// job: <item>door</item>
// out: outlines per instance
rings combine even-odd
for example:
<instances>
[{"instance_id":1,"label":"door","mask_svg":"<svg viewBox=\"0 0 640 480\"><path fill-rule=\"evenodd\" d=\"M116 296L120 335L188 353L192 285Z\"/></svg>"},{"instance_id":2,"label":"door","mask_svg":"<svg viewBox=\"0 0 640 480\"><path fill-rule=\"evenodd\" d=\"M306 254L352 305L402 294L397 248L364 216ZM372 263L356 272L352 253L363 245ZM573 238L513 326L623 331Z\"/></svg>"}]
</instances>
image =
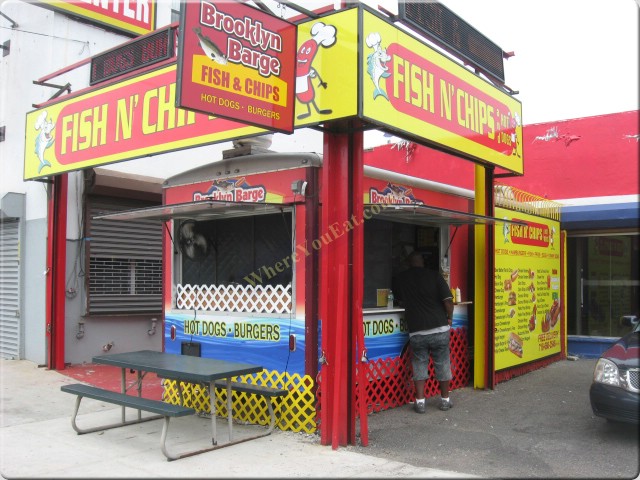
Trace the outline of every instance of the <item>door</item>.
<instances>
[{"instance_id":1,"label":"door","mask_svg":"<svg viewBox=\"0 0 640 480\"><path fill-rule=\"evenodd\" d=\"M629 332L629 327L621 322L622 315L638 315L639 278L638 271L638 235L604 235L581 238L583 253L581 275L581 318L582 322L580 334L595 336L619 337Z\"/></svg>"}]
</instances>

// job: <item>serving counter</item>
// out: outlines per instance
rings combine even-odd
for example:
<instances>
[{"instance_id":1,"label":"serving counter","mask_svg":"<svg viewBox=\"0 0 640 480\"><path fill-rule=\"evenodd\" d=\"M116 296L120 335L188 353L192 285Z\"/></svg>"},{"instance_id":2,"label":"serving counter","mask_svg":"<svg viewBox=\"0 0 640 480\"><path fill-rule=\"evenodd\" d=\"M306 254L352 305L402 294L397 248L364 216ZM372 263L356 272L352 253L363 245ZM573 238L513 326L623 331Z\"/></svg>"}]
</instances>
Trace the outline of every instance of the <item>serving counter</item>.
<instances>
[{"instance_id":1,"label":"serving counter","mask_svg":"<svg viewBox=\"0 0 640 480\"><path fill-rule=\"evenodd\" d=\"M365 341L368 360L374 360L380 358L396 357L402 354L408 342L408 330L404 318L404 308L398 307L380 307L376 308L363 308L363 321ZM454 312L452 322L452 329L464 328L468 327L468 307L473 301L454 303Z\"/></svg>"}]
</instances>

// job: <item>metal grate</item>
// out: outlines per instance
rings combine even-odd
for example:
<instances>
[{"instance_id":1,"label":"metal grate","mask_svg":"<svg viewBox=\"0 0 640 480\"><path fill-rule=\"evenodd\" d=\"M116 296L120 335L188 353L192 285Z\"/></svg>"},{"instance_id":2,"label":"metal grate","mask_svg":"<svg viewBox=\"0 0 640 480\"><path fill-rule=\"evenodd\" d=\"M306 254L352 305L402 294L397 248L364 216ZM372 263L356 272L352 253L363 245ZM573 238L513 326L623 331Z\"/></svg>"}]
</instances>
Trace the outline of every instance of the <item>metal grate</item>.
<instances>
[{"instance_id":1,"label":"metal grate","mask_svg":"<svg viewBox=\"0 0 640 480\"><path fill-rule=\"evenodd\" d=\"M627 387L626 389L632 392L640 392L640 369L629 369L626 374L626 383Z\"/></svg>"},{"instance_id":2,"label":"metal grate","mask_svg":"<svg viewBox=\"0 0 640 480\"><path fill-rule=\"evenodd\" d=\"M157 220L144 220L118 221L92 218L96 215L129 209L140 204L104 197L92 197L89 201L89 213L88 254L89 266L87 280L89 314L160 312L162 308L162 223Z\"/></svg>"}]
</instances>

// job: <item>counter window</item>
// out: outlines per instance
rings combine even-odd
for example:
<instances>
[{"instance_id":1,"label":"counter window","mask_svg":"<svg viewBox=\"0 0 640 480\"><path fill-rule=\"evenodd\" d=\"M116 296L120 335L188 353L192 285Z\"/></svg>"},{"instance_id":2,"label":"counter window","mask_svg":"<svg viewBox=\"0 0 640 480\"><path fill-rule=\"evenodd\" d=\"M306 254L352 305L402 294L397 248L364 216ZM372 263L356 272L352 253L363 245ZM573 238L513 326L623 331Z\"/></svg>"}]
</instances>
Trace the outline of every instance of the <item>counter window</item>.
<instances>
[{"instance_id":1,"label":"counter window","mask_svg":"<svg viewBox=\"0 0 640 480\"><path fill-rule=\"evenodd\" d=\"M403 260L414 250L419 250L425 256L425 264L428 268L439 269L439 228L422 226L384 220L370 219L365 224L364 249L364 289L363 308L377 308L377 290L391 288L394 277L407 267Z\"/></svg>"},{"instance_id":2,"label":"counter window","mask_svg":"<svg viewBox=\"0 0 640 480\"><path fill-rule=\"evenodd\" d=\"M176 222L175 240L179 256L176 303L178 308L241 312L272 313L285 313L290 311L294 263L282 260L290 258L292 251L292 216L290 212L204 221L185 220Z\"/></svg>"}]
</instances>

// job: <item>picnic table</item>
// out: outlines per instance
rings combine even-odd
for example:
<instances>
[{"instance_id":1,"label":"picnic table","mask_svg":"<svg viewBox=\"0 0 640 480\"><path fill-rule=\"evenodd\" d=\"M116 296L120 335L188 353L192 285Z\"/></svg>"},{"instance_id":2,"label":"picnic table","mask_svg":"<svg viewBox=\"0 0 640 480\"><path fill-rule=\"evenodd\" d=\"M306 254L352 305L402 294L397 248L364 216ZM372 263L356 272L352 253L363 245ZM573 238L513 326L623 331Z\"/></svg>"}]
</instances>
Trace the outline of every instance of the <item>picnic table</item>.
<instances>
[{"instance_id":1,"label":"picnic table","mask_svg":"<svg viewBox=\"0 0 640 480\"><path fill-rule=\"evenodd\" d=\"M160 418L165 420L161 437L161 449L168 460L178 459L260 437L271 433L275 424L275 416L271 403L271 397L286 395L287 390L230 381L232 377L260 372L264 368L258 365L206 358L173 354L147 350L96 356L92 359L94 363L109 365L121 368L122 372L121 393L83 384L63 385L61 391L77 395L76 403L72 421L73 428L79 434L83 434ZM169 419L194 414L195 410L183 405L182 391L180 390L181 405L176 405L157 400L142 397L142 382L147 373L154 373L161 377L181 382L196 383L205 386L209 392L212 435L212 446L175 455L167 451L166 441ZM234 441L233 434L232 389L267 397L271 421L270 427L266 433L252 437ZM82 397L91 398L122 406L122 417L119 423L85 429L79 428L75 422ZM229 442L218 446L216 421L215 392L216 387L226 388ZM127 394L126 370L137 371L137 396ZM126 421L125 416L126 407L138 409L138 419ZM158 415L143 418L141 414L142 410Z\"/></svg>"}]
</instances>

